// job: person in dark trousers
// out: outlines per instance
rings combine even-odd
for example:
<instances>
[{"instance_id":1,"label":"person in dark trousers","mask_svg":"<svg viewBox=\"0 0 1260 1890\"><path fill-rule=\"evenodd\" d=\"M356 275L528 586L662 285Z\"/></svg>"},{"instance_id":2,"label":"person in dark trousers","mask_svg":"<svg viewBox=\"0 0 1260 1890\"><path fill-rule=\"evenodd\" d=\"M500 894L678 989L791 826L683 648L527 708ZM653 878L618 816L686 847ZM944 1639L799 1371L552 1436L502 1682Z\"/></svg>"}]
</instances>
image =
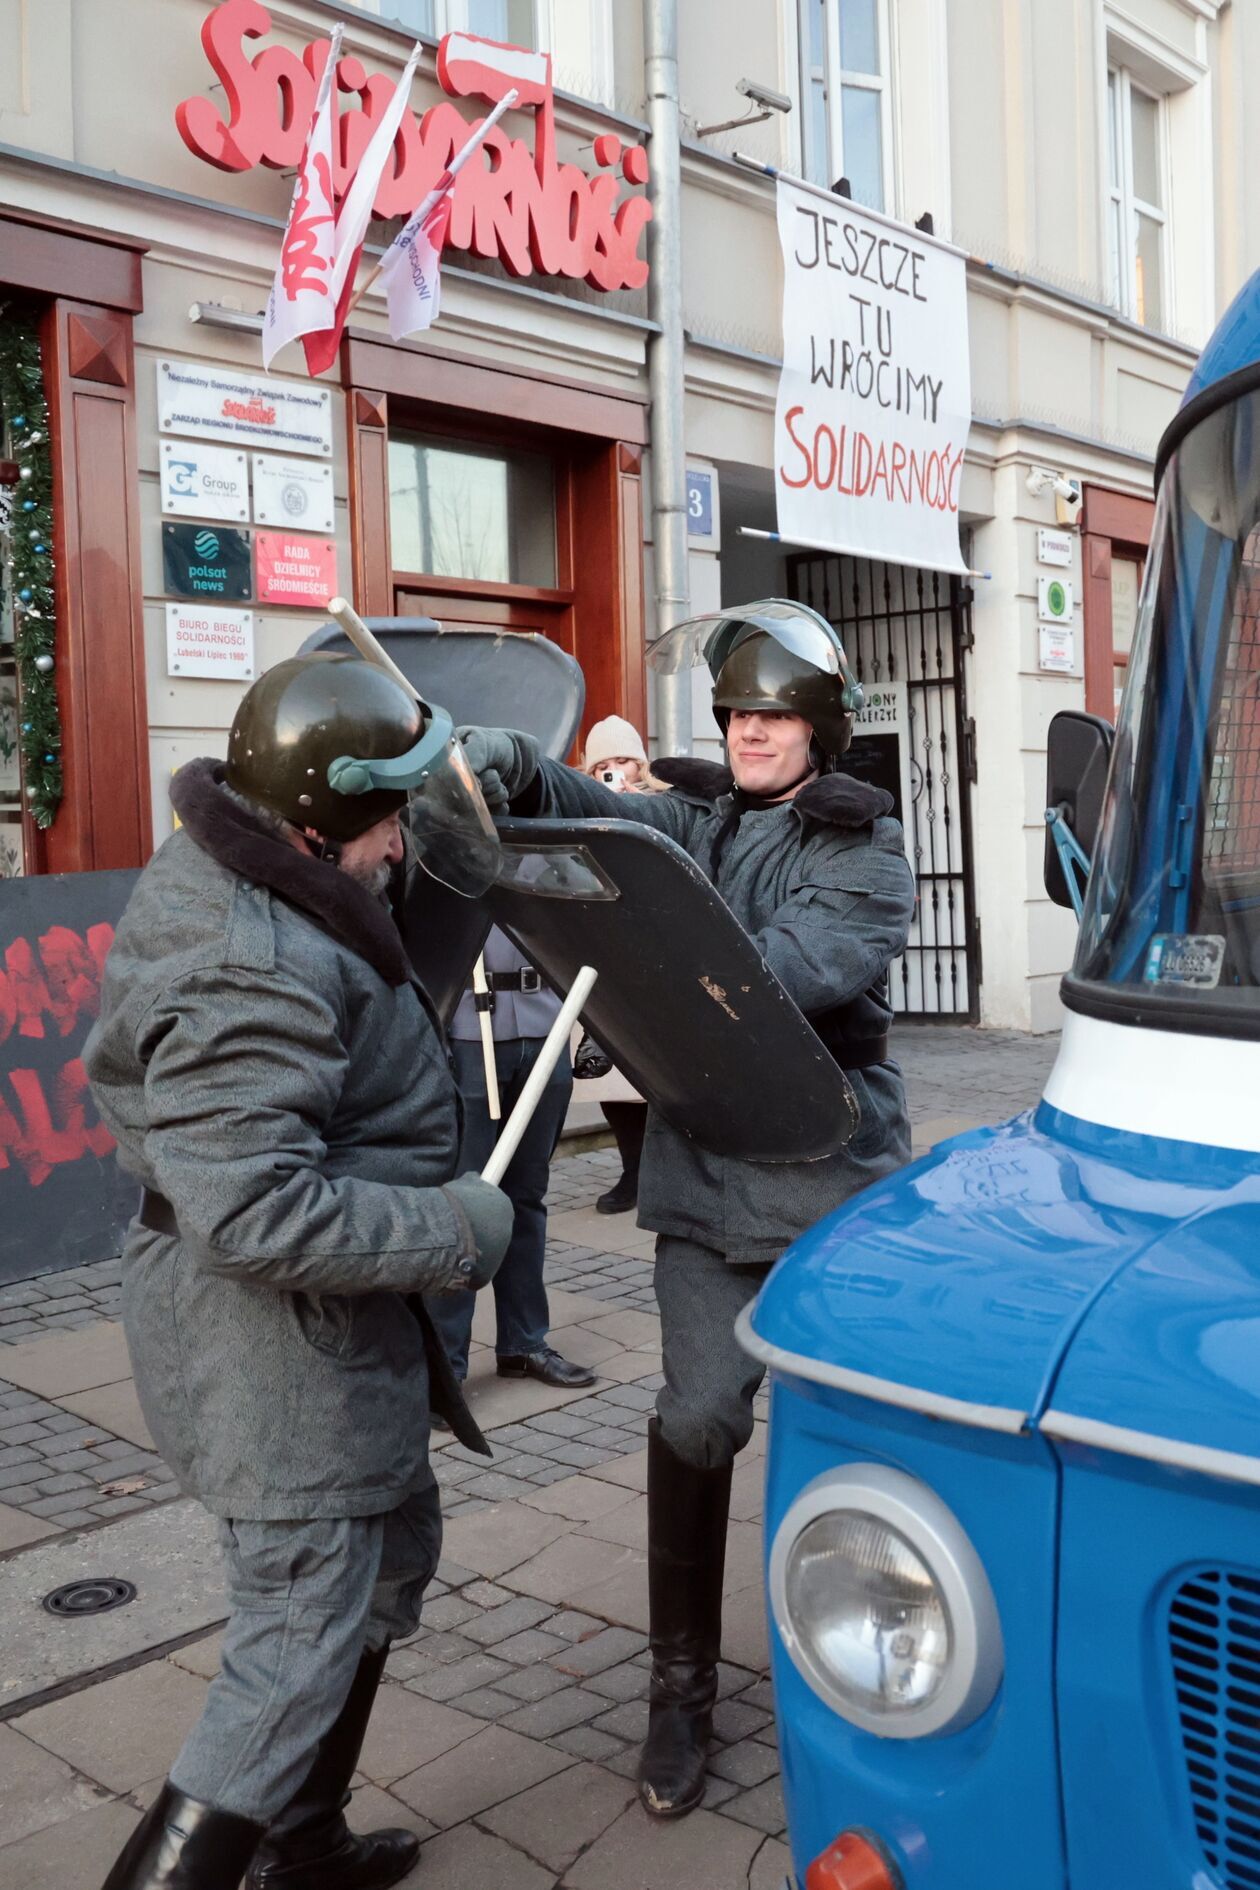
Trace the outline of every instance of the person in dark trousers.
<instances>
[{"instance_id":1,"label":"person in dark trousers","mask_svg":"<svg viewBox=\"0 0 1260 1890\"><path fill-rule=\"evenodd\" d=\"M542 757L530 737L504 730L464 730L467 753L491 804L510 805L514 815L638 819L668 834L700 864L854 1086L861 1122L852 1140L831 1158L797 1164L761 1165L708 1152L650 1111L639 1184L638 1223L656 1232L655 1290L661 1317L664 1383L649 1430L648 1477L651 1676L649 1728L638 1771L641 1800L652 1815L669 1818L690 1811L702 1797L720 1648L724 1558L733 1460L753 1435L753 1399L765 1370L738 1346L734 1325L784 1246L847 1198L908 1160L910 1140L901 1075L889 1052L888 968L905 948L915 891L889 794L840 771L862 695L834 629L804 606L769 600L673 631L661 664L676 669L697 653L714 676L713 708L725 738L728 766L690 758L652 764L674 791L658 796L611 795L604 785Z\"/></svg>"},{"instance_id":2,"label":"person in dark trousers","mask_svg":"<svg viewBox=\"0 0 1260 1890\"><path fill-rule=\"evenodd\" d=\"M448 816L457 790L448 765L449 719L421 707L383 671L354 657L317 655L283 661L250 688L234 720L227 764L191 761L171 784L180 826L140 875L106 964L101 1014L84 1052L94 1095L124 1168L144 1190L123 1250L123 1319L144 1418L183 1488L217 1516L230 1607L219 1672L166 1783L109 1874L105 1890L236 1890L244 1873L249 1890L382 1890L411 1870L419 1844L405 1829L353 1836L343 1811L391 1640L414 1631L442 1542L438 1492L428 1459L430 1400L468 1446L484 1451L419 1296L450 1290L464 1299L492 1277L511 1236L512 1203L479 1177L456 1178L459 1105L438 1025L380 895L404 852L399 818L410 788L442 780ZM470 784L467 849L493 830Z\"/></svg>"},{"instance_id":3,"label":"person in dark trousers","mask_svg":"<svg viewBox=\"0 0 1260 1890\"><path fill-rule=\"evenodd\" d=\"M496 1318L496 1371L502 1377L531 1377L557 1388L580 1388L596 1382L592 1371L563 1357L548 1343L550 1318L544 1274L550 1164L568 1108L573 1080L567 1050L556 1066L501 1184L513 1205L513 1235L493 1283ZM484 948L502 1122L507 1119L533 1069L561 1002L507 937L495 927ZM465 1107L459 1173L480 1172L493 1147L501 1124L490 1117L479 1011L471 988L458 1005L449 1029L456 1079ZM429 1307L458 1379L466 1378L474 1307L472 1295L443 1295L432 1300Z\"/></svg>"}]
</instances>

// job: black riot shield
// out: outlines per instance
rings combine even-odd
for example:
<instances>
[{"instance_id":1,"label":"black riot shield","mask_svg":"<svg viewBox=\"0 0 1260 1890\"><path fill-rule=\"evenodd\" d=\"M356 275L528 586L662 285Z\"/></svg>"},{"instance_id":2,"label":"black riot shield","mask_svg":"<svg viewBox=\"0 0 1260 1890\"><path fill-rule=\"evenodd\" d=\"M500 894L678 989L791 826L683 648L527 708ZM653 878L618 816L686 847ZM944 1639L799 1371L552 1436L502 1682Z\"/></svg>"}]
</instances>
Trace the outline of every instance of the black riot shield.
<instances>
[{"instance_id":1,"label":"black riot shield","mask_svg":"<svg viewBox=\"0 0 1260 1890\"><path fill-rule=\"evenodd\" d=\"M561 993L569 988L580 965L590 963L600 974L583 1019L592 1036L673 1127L713 1152L758 1162L792 1162L824 1158L848 1142L858 1122L857 1102L846 1078L702 871L672 840L636 822L533 820L498 822L507 860L505 875L478 903ZM449 975L456 992L466 983L471 960Z\"/></svg>"},{"instance_id":2,"label":"black riot shield","mask_svg":"<svg viewBox=\"0 0 1260 1890\"><path fill-rule=\"evenodd\" d=\"M432 618L370 618L364 620L381 645L422 697L445 708L457 727L469 724L520 730L532 735L549 758L562 760L576 740L585 700L585 679L575 658L539 634L442 625ZM421 870L411 871L399 918L411 960L445 1023L450 1021L493 920L486 904L457 895ZM300 650L351 653L354 647L339 624L328 621L306 638Z\"/></svg>"}]
</instances>

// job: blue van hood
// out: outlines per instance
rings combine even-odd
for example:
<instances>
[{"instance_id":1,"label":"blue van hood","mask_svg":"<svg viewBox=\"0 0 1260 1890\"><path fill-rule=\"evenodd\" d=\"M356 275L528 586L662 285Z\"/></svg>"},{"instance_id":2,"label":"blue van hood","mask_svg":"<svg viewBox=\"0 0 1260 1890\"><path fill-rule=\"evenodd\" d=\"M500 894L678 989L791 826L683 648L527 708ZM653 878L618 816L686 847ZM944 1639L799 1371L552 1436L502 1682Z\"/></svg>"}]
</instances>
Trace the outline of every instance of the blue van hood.
<instances>
[{"instance_id":1,"label":"blue van hood","mask_svg":"<svg viewBox=\"0 0 1260 1890\"><path fill-rule=\"evenodd\" d=\"M790 1372L789 1356L940 1398L993 1408L1034 1423L1049 1404L1125 1426L1166 1431L1176 1415L1177 1434L1212 1444L1227 1420L1236 1439L1238 1407L1250 1400L1260 1421L1260 1158L1250 1155L1146 1138L1090 1125L1043 1105L1034 1114L941 1143L928 1157L869 1189L793 1244L773 1270L755 1306L752 1331L777 1351L776 1365ZM1204 1435L1185 1427L1193 1409Z\"/></svg>"}]
</instances>

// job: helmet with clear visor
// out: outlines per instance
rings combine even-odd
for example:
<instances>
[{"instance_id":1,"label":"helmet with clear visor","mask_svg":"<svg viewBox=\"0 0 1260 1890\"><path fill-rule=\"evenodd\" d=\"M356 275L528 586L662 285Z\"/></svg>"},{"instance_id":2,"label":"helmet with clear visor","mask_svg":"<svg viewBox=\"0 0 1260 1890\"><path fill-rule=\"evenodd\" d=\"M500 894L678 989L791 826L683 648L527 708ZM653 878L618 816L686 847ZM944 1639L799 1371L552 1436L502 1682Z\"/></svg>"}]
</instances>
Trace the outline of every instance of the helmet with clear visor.
<instances>
[{"instance_id":1,"label":"helmet with clear visor","mask_svg":"<svg viewBox=\"0 0 1260 1890\"><path fill-rule=\"evenodd\" d=\"M781 599L766 599L681 624L657 641L648 652L648 664L660 673L673 674L706 663L714 680L713 709L724 735L732 711L797 714L809 722L824 753L840 757L851 743L854 715L863 705L863 692L836 631L823 617L806 606Z\"/></svg>"},{"instance_id":2,"label":"helmet with clear visor","mask_svg":"<svg viewBox=\"0 0 1260 1890\"><path fill-rule=\"evenodd\" d=\"M419 861L431 875L471 898L483 893L497 876L501 851L492 820L445 709L415 699L383 669L356 656L319 652L288 659L263 674L239 705L229 739L226 779L229 786L294 826L341 847L381 821L406 810L406 829Z\"/></svg>"}]
</instances>

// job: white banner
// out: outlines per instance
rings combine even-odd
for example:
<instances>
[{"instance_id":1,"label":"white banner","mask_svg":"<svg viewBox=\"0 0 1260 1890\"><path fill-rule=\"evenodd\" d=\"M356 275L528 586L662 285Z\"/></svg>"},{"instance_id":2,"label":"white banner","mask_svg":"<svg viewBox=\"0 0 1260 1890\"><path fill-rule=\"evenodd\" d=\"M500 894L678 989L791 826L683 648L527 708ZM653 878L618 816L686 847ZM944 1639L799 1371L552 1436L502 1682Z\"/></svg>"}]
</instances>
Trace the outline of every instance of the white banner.
<instances>
[{"instance_id":1,"label":"white banner","mask_svg":"<svg viewBox=\"0 0 1260 1890\"><path fill-rule=\"evenodd\" d=\"M160 431L254 446L274 446L286 451L332 457L331 390L302 381L284 381L255 376L220 363L162 359L156 363L159 425Z\"/></svg>"},{"instance_id":2,"label":"white banner","mask_svg":"<svg viewBox=\"0 0 1260 1890\"><path fill-rule=\"evenodd\" d=\"M784 264L783 363L776 408L775 461L779 536L792 543L951 572L966 570L959 543L958 511L964 453L971 417L965 260L960 253L857 206L779 178L777 189L778 224Z\"/></svg>"}]
</instances>

